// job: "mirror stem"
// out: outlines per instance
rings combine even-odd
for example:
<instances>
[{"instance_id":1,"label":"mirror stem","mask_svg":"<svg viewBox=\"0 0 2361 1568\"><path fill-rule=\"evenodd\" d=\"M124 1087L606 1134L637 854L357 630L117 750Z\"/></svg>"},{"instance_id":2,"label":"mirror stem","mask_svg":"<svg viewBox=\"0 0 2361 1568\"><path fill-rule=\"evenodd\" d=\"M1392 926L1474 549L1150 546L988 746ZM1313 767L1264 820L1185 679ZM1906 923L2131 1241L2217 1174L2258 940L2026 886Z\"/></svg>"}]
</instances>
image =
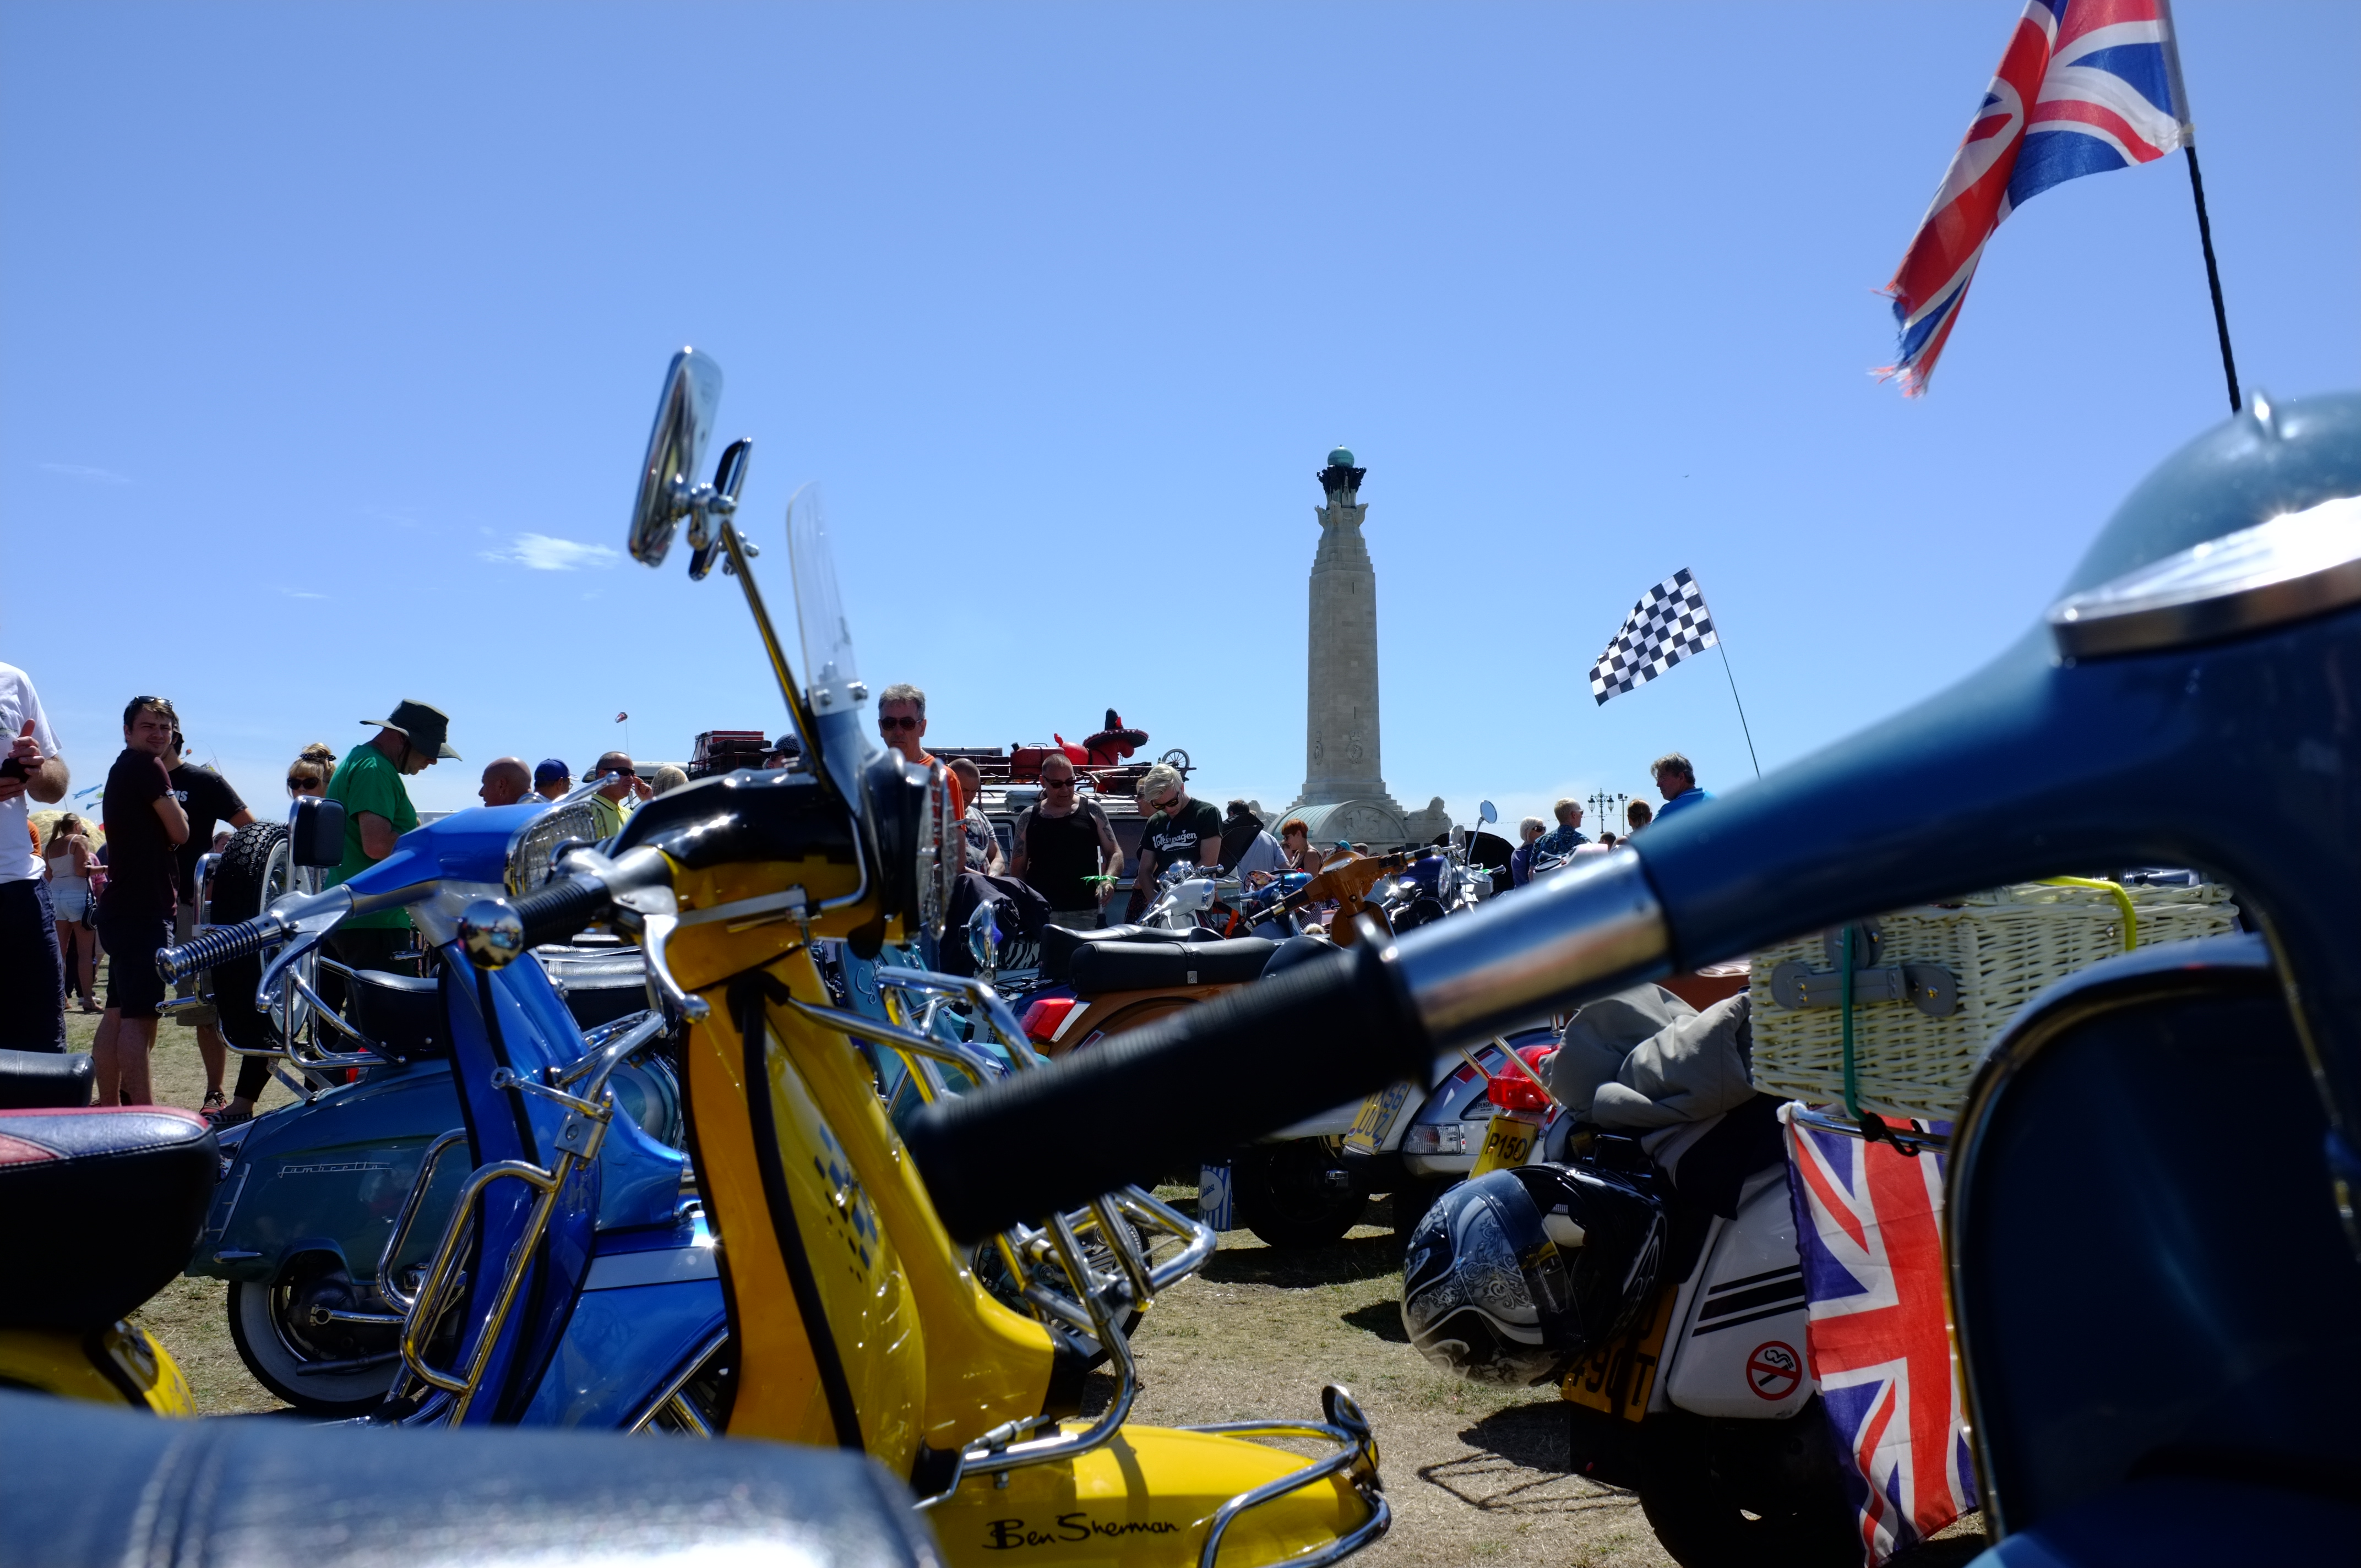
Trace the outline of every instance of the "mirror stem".
<instances>
[{"instance_id":1,"label":"mirror stem","mask_svg":"<svg viewBox=\"0 0 2361 1568\"><path fill-rule=\"evenodd\" d=\"M740 582L809 767L817 775L825 776L816 726L805 711L793 674L756 584L733 517L724 516L715 519L734 575Z\"/></svg>"}]
</instances>

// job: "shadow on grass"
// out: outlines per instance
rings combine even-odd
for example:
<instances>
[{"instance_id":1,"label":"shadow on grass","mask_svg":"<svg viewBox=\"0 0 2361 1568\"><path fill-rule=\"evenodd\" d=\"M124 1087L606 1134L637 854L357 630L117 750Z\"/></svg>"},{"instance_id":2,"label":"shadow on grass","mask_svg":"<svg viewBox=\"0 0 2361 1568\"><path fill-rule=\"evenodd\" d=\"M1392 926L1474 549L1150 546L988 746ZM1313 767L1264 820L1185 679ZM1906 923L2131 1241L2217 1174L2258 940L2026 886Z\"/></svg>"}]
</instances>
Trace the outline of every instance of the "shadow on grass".
<instances>
[{"instance_id":1,"label":"shadow on grass","mask_svg":"<svg viewBox=\"0 0 2361 1568\"><path fill-rule=\"evenodd\" d=\"M1554 1402L1537 1402L1501 1409L1481 1419L1459 1433L1460 1441L1477 1452L1420 1468L1420 1477L1480 1511L1532 1517L1629 1511L1637 1506L1626 1480L1567 1469L1567 1407Z\"/></svg>"},{"instance_id":2,"label":"shadow on grass","mask_svg":"<svg viewBox=\"0 0 2361 1568\"><path fill-rule=\"evenodd\" d=\"M1280 1248L1257 1245L1225 1246L1201 1269L1202 1277L1216 1283L1265 1285L1281 1288L1301 1288L1395 1275L1399 1271L1402 1251L1392 1234L1354 1236L1322 1247Z\"/></svg>"},{"instance_id":3,"label":"shadow on grass","mask_svg":"<svg viewBox=\"0 0 2361 1568\"><path fill-rule=\"evenodd\" d=\"M1400 1306L1396 1300L1387 1299L1340 1315L1340 1321L1349 1326L1372 1334L1388 1343L1409 1344L1410 1337L1402 1322Z\"/></svg>"}]
</instances>

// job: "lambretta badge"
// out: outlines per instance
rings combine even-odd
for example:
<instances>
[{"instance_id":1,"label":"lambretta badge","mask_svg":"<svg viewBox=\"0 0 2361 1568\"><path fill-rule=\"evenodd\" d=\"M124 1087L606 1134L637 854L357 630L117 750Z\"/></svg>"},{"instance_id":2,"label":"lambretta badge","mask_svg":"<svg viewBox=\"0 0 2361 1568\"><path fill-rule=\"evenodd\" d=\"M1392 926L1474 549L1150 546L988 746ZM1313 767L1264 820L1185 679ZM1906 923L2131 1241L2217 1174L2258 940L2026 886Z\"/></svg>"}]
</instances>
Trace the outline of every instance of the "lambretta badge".
<instances>
[{"instance_id":1,"label":"lambretta badge","mask_svg":"<svg viewBox=\"0 0 2361 1568\"><path fill-rule=\"evenodd\" d=\"M1032 1526L1021 1518L991 1520L986 1524L984 1548L993 1551L1069 1544L1092 1539L1145 1535L1154 1536L1180 1532L1181 1525L1163 1519L1105 1521L1094 1519L1085 1511L1059 1514L1049 1525Z\"/></svg>"}]
</instances>

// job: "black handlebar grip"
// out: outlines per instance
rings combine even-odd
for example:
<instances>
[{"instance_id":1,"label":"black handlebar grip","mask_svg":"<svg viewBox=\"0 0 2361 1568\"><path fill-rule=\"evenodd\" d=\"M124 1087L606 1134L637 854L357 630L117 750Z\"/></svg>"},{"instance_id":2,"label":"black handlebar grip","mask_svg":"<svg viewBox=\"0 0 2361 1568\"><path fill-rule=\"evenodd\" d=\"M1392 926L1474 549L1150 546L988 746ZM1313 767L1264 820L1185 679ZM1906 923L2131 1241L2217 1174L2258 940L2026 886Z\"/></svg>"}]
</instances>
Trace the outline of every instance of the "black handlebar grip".
<instances>
[{"instance_id":1,"label":"black handlebar grip","mask_svg":"<svg viewBox=\"0 0 2361 1568\"><path fill-rule=\"evenodd\" d=\"M566 941L605 913L611 901L606 887L593 877L560 877L515 901L513 907L523 927L525 947Z\"/></svg>"},{"instance_id":2,"label":"black handlebar grip","mask_svg":"<svg viewBox=\"0 0 2361 1568\"><path fill-rule=\"evenodd\" d=\"M966 1095L937 1101L912 1120L905 1137L944 1224L961 1242L972 1243L1011 1225L1073 1207L1124 1184L1149 1182L1168 1172L1405 1078L1423 1080L1433 1052L1394 970L1371 942L1281 971L1136 1030L1120 1033L1044 1068L1022 1070Z\"/></svg>"},{"instance_id":3,"label":"black handlebar grip","mask_svg":"<svg viewBox=\"0 0 2361 1568\"><path fill-rule=\"evenodd\" d=\"M162 948L156 954L157 973L168 983L179 981L201 970L255 954L283 935L280 927L264 916L205 931L185 945Z\"/></svg>"}]
</instances>

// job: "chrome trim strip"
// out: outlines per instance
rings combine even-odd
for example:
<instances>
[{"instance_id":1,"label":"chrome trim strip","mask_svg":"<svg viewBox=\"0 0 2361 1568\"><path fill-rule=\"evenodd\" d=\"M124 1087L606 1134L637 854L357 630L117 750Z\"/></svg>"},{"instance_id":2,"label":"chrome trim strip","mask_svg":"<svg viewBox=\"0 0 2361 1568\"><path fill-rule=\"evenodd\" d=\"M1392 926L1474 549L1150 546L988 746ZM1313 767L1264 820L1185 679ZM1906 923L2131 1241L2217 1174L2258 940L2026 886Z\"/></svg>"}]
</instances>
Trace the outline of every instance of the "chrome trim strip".
<instances>
[{"instance_id":1,"label":"chrome trim strip","mask_svg":"<svg viewBox=\"0 0 2361 1568\"><path fill-rule=\"evenodd\" d=\"M2361 603L2361 496L2334 499L2186 549L2059 602L2047 616L2058 651L2070 660L2167 650L2260 630Z\"/></svg>"},{"instance_id":2,"label":"chrome trim strip","mask_svg":"<svg viewBox=\"0 0 2361 1568\"><path fill-rule=\"evenodd\" d=\"M1399 938L1389 954L1422 1021L1437 1047L1489 1035L1562 1001L1598 994L1670 969L1670 933L1641 859L1624 848L1533 881L1514 897L1487 901L1468 913L1418 928Z\"/></svg>"}]
</instances>

